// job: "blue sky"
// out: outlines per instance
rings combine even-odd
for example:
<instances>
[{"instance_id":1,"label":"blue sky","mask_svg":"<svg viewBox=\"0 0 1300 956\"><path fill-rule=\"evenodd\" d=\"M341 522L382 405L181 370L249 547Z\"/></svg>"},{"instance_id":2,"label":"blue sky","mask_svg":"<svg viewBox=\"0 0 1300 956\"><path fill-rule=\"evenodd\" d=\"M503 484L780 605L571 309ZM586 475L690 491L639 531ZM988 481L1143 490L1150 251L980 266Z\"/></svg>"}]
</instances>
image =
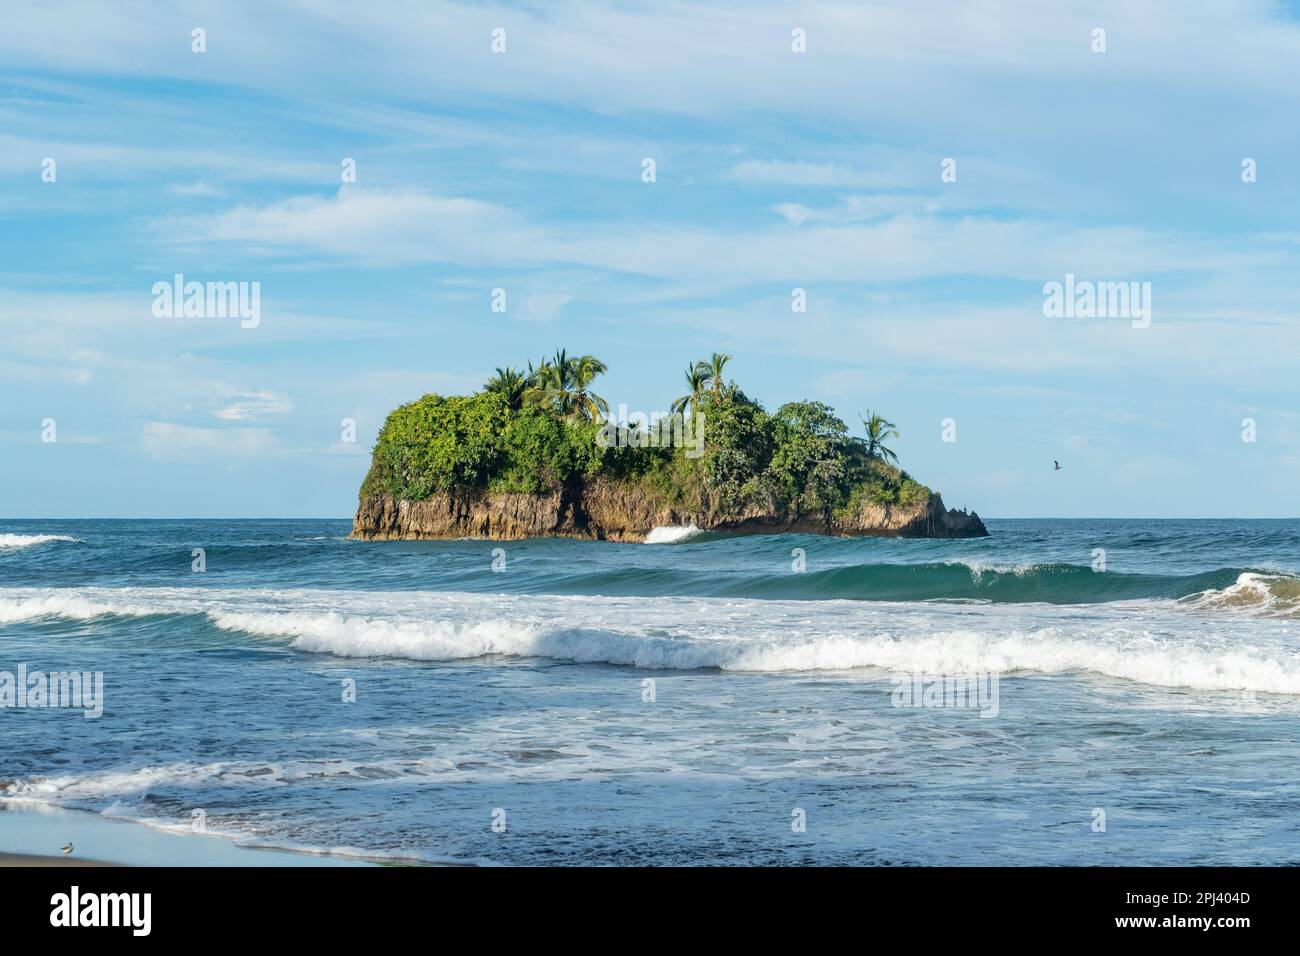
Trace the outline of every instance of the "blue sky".
<instances>
[{"instance_id":1,"label":"blue sky","mask_svg":"<svg viewBox=\"0 0 1300 956\"><path fill-rule=\"evenodd\" d=\"M0 57L0 516L348 516L385 412L428 391L467 392L494 369L565 348L605 359L604 397L649 412L669 407L689 361L725 350L738 383L770 408L801 397L829 402L852 424L861 410L880 409L900 426L902 464L954 504L991 516L1295 516L1300 447L1296 278L1300 273L1300 27L1293 6L1243 3L611 4L48 3L9 11ZM1143 330L1120 318L1045 318L1042 286L1069 273L1093 281L1150 281L1154 320ZM233 318L155 318L152 285L178 273L191 280L261 282L261 325L245 329ZM357 420L358 442L340 442L341 419ZM490 311L492 289L507 289L507 313ZM806 289L807 313L790 311L794 287ZM940 182L941 162L956 159L957 182ZM191 52L193 28L206 30L207 53ZM357 160L357 183L339 181L347 157ZM1242 159L1256 160L1258 181L1242 183ZM956 420L957 442L941 442L942 419ZM806 30L807 53L791 51L793 29ZM642 159L656 160L656 182L642 182ZM1245 417L1256 420L1257 441L1240 440ZM506 29L506 53L491 52L496 27ZM42 159L56 160L56 181L42 182ZM1106 29L1106 52L1092 52L1095 27ZM57 441L41 442L44 419L56 421Z\"/></svg>"}]
</instances>

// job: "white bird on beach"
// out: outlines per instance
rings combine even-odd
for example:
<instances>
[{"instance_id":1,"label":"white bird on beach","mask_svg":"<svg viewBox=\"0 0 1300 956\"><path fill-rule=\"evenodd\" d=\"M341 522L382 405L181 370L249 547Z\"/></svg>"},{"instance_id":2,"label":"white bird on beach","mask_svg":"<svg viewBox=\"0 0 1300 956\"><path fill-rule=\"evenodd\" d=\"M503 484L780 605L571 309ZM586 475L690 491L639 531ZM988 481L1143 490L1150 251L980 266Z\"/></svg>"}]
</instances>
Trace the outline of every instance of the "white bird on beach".
<instances>
[{"instance_id":1,"label":"white bird on beach","mask_svg":"<svg viewBox=\"0 0 1300 956\"><path fill-rule=\"evenodd\" d=\"M72 853L74 849L73 844L70 842L61 848L64 854L68 854Z\"/></svg>"}]
</instances>

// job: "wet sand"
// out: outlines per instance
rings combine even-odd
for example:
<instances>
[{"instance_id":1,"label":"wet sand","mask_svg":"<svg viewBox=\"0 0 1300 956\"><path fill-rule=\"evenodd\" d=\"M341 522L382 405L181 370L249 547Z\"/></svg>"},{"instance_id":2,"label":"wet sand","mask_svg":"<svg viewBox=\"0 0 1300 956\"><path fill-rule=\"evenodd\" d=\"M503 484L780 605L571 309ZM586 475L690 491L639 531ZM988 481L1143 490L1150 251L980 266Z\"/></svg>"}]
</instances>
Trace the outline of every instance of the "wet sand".
<instances>
[{"instance_id":1,"label":"wet sand","mask_svg":"<svg viewBox=\"0 0 1300 956\"><path fill-rule=\"evenodd\" d=\"M96 860L81 859L71 856L50 856L0 852L0 868L9 867L109 867L118 865Z\"/></svg>"},{"instance_id":2,"label":"wet sand","mask_svg":"<svg viewBox=\"0 0 1300 956\"><path fill-rule=\"evenodd\" d=\"M241 846L220 835L158 829L138 823L108 818L93 812L60 809L41 805L12 803L0 806L0 867L173 866L373 866L373 861ZM75 849L65 856L60 849L71 842Z\"/></svg>"}]
</instances>

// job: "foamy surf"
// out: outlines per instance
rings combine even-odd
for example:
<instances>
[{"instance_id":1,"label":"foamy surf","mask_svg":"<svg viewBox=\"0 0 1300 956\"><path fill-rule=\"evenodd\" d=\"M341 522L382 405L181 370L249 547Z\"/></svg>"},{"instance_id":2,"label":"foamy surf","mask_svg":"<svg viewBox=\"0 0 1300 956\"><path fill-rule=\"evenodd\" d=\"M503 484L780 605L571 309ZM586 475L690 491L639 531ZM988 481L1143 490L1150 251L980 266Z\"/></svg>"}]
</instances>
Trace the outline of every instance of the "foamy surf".
<instances>
[{"instance_id":1,"label":"foamy surf","mask_svg":"<svg viewBox=\"0 0 1300 956\"><path fill-rule=\"evenodd\" d=\"M653 529L648 533L643 543L648 544L676 544L692 539L703 533L701 529L693 524L685 526L660 526Z\"/></svg>"},{"instance_id":2,"label":"foamy surf","mask_svg":"<svg viewBox=\"0 0 1300 956\"><path fill-rule=\"evenodd\" d=\"M994 537L975 541L704 534L667 549L575 540L346 542L347 521L23 522L5 525L9 532L76 535L88 544L49 542L0 553L0 691L8 671L103 671L104 720L53 706L1 713L0 834L15 852L49 852L71 840L80 855L129 864L259 863L240 843L312 853L289 866L359 858L493 860L511 864L892 863L959 865L999 852L1031 865L1288 863L1295 843L1269 837L1287 830L1284 767L1300 738L1300 619L1284 616L1289 582L1300 578L1300 522L991 522ZM814 792L837 812L808 811L816 841L771 841L771 830ZM1122 841L1099 840L1089 830L1088 807L1124 807ZM929 681L974 676L983 697L929 700ZM207 548L207 573L192 573L192 548ZM490 828L497 807L508 813L508 836ZM1043 814L1042 793L1053 793L1064 814ZM754 794L752 813L735 813L736 794ZM1094 548L1108 551L1104 574L1088 564ZM197 818L212 839L185 838ZM900 674L914 693L898 700ZM1226 815L1234 799L1251 813Z\"/></svg>"},{"instance_id":3,"label":"foamy surf","mask_svg":"<svg viewBox=\"0 0 1300 956\"><path fill-rule=\"evenodd\" d=\"M649 669L792 673L868 669L946 674L995 673L1092 673L1149 685L1215 691L1251 690L1265 693L1300 694L1300 658L1271 657L1255 648L1232 650L1160 643L1142 631L1109 640L1067 635L1054 628L999 634L970 630L936 631L925 635L857 634L785 637L722 635L696 638L680 635L665 637L631 633L610 628L576 628L499 620L459 626L447 622L403 623L333 616L271 615L216 618L219 624L259 634L292 637L292 646L300 650L349 657L393 657L431 661L464 660L490 656L537 657L581 663L601 663Z\"/></svg>"},{"instance_id":4,"label":"foamy surf","mask_svg":"<svg viewBox=\"0 0 1300 956\"><path fill-rule=\"evenodd\" d=\"M0 550L13 550L32 547L55 542L74 543L81 543L82 539L66 535L0 533Z\"/></svg>"},{"instance_id":5,"label":"foamy surf","mask_svg":"<svg viewBox=\"0 0 1300 956\"><path fill-rule=\"evenodd\" d=\"M350 844L332 845L307 844L253 830L235 814L220 811L210 815L187 806L171 815L150 797L153 792L174 786L189 794L203 787L226 787L244 781L249 785L277 788L320 778L330 762L304 763L289 772L255 763L238 764L146 766L133 771L93 772L78 776L38 777L0 783L0 808L25 811L42 819L63 820L59 812L89 813L108 821L137 824L159 833L196 839L210 838L244 850L273 851L362 863L444 866L484 866L497 865L487 858L463 858L443 853L365 847ZM116 849L108 858L130 865L158 865L158 846L143 845L132 835L130 846ZM186 866L202 860L205 865L248 865L265 862L261 859L212 854L208 846L187 847ZM344 771L333 774L353 787L366 781ZM428 787L433 775L411 780L411 785ZM126 832L115 827L110 832L112 838L126 838ZM77 816L77 830L84 832L84 819Z\"/></svg>"},{"instance_id":6,"label":"foamy surf","mask_svg":"<svg viewBox=\"0 0 1300 956\"><path fill-rule=\"evenodd\" d=\"M1300 579L1280 573L1243 572L1231 586L1221 589L1210 589L1184 599L1183 604L1201 610L1229 609L1247 612L1261 616L1291 618L1300 617Z\"/></svg>"},{"instance_id":7,"label":"foamy surf","mask_svg":"<svg viewBox=\"0 0 1300 956\"><path fill-rule=\"evenodd\" d=\"M1200 690L1300 694L1300 657L1288 632L1274 628L1236 634L1225 626L1208 634L1196 617L1171 615L1176 602L1133 602L1086 611L1042 605L1012 617L994 605L924 606L843 601L809 602L737 599L541 596L462 593L217 590L177 588L11 590L0 592L0 624L50 616L82 621L105 615L200 615L220 629L287 644L297 650L346 658L393 658L446 663L495 657L534 658L657 669L789 673L870 669L948 674L977 673L1096 674L1147 685Z\"/></svg>"},{"instance_id":8,"label":"foamy surf","mask_svg":"<svg viewBox=\"0 0 1300 956\"><path fill-rule=\"evenodd\" d=\"M108 616L134 617L173 612L174 608L161 605L149 606L114 599L112 591L102 592L104 597L89 598L71 590L51 589L28 596L0 597L0 625L47 618L83 621Z\"/></svg>"}]
</instances>

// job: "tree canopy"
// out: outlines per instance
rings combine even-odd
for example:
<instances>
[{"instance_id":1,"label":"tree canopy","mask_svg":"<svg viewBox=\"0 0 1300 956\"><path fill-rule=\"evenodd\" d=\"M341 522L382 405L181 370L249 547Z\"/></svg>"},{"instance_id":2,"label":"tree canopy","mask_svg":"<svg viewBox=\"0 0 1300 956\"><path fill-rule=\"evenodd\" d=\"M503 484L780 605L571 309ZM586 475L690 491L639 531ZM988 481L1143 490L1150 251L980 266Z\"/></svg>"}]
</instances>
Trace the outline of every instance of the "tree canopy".
<instances>
[{"instance_id":1,"label":"tree canopy","mask_svg":"<svg viewBox=\"0 0 1300 956\"><path fill-rule=\"evenodd\" d=\"M466 396L426 395L391 412L377 438L370 470L360 492L416 500L461 488L537 493L602 477L634 483L665 502L695 510L737 514L753 508L799 515L854 507L864 499L882 504L923 502L931 492L890 463L898 458L883 442L899 434L894 425L875 413L863 418L866 438L855 438L830 406L814 401L791 402L770 413L721 375L731 357L721 353L687 366L688 393L670 404L674 412L703 420L703 454L687 455L682 447L652 443L632 447L600 441L609 404L592 387L607 366L592 355L571 356L563 350L524 371L499 367L479 392Z\"/></svg>"}]
</instances>

